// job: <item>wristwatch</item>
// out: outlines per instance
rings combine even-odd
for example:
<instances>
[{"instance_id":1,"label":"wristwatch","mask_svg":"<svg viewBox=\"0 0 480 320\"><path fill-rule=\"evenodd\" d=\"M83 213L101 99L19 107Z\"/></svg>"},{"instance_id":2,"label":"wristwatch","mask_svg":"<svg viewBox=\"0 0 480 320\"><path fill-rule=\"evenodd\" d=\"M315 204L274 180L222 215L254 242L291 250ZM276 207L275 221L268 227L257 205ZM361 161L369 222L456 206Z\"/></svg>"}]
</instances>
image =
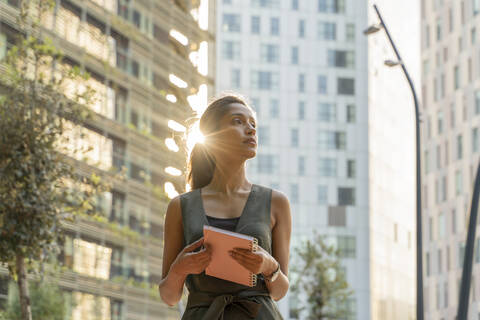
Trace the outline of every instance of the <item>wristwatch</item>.
<instances>
[{"instance_id":1,"label":"wristwatch","mask_svg":"<svg viewBox=\"0 0 480 320\"><path fill-rule=\"evenodd\" d=\"M280 269L280 265L277 261L277 267L276 269L271 275L267 276L264 275L263 278L264 276L265 281L270 283L276 280L281 270Z\"/></svg>"}]
</instances>

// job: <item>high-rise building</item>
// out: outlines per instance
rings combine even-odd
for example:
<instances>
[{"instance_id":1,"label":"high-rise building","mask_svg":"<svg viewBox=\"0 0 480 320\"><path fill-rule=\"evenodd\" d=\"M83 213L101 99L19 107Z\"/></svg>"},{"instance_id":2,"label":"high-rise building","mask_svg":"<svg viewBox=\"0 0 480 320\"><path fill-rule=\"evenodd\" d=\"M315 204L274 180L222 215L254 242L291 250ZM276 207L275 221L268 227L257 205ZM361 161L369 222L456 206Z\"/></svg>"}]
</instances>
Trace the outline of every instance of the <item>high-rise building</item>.
<instances>
[{"instance_id":1,"label":"high-rise building","mask_svg":"<svg viewBox=\"0 0 480 320\"><path fill-rule=\"evenodd\" d=\"M480 28L480 1L473 0L463 1L450 1L421 1L421 24L423 116L424 126L422 137L423 184L424 276L425 319L455 319L459 301L460 287L473 186L480 153L480 50L478 32ZM479 233L477 228L471 285L469 314L468 319L480 319L480 242Z\"/></svg>"},{"instance_id":2,"label":"high-rise building","mask_svg":"<svg viewBox=\"0 0 480 320\"><path fill-rule=\"evenodd\" d=\"M113 180L112 189L99 197L98 208L104 216L101 220L79 219L75 224L65 224L66 238L60 258L67 270L60 275L60 286L66 292L70 307L69 314L71 320L102 319L121 320L134 319L179 319L178 308L169 308L159 300L158 285L162 275L162 255L163 221L168 198L185 191L183 172L187 157L178 134L185 130L184 120L192 116L192 109L201 108L214 85L214 60L207 57L214 52L214 28L209 30L209 20L214 21L214 2L207 0L90 0L57 0L53 13L42 22L46 33L65 54L64 63L85 68L91 75L89 83L96 91L97 101L92 106L95 115L88 125L78 130L79 136L72 136L78 144L91 147L86 160L82 157L77 159L79 172L87 174L113 175L125 166L126 180ZM13 45L20 0L1 0L0 5L0 60L4 57L7 49ZM7 271L2 268L0 272L5 275Z\"/></svg>"},{"instance_id":3,"label":"high-rise building","mask_svg":"<svg viewBox=\"0 0 480 320\"><path fill-rule=\"evenodd\" d=\"M348 281L354 293L347 303L350 313L347 319L413 319L415 312L415 189L413 105L410 91L401 71L388 69L382 62L393 55L385 34L378 33L367 39L362 32L370 23L378 21L369 1L335 0L301 1L295 0L217 0L217 51L216 92L231 90L247 96L257 113L259 145L257 157L247 163L248 176L256 182L286 192L292 206L293 228L291 252L314 233L325 235L339 250ZM419 6L412 0L398 5L385 1L377 1L387 9L386 18L394 18L396 10L405 16L393 20L392 25L401 41L407 64L419 57L415 33L418 22L414 18ZM290 294L278 303L285 320L303 317L291 311L298 305L297 297ZM413 32L406 36L405 30Z\"/></svg>"}]
</instances>

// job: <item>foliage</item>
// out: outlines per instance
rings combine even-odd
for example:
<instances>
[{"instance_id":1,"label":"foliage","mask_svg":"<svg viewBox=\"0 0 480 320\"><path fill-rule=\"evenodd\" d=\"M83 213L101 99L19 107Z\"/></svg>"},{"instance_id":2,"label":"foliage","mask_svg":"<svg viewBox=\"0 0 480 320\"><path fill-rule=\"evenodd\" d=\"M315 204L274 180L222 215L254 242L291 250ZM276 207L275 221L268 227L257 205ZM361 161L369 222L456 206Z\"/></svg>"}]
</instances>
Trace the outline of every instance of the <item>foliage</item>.
<instances>
[{"instance_id":1,"label":"foliage","mask_svg":"<svg viewBox=\"0 0 480 320\"><path fill-rule=\"evenodd\" d=\"M47 257L59 251L58 243L62 234L61 221L73 220L78 212L91 213L94 207L95 194L104 187L100 177L93 175L89 177L83 176L74 170L75 160L69 156L89 150L73 149L70 139L72 128L82 126L90 115L88 105L93 102L94 92L88 85L88 75L77 66L65 62L61 52L54 47L53 41L43 34L41 23L53 7L55 1L47 0L22 1L17 25L18 29L16 43L9 51L5 60L1 61L0 86L0 261L6 263L10 273L19 284L23 319L31 319L26 278L26 271L35 271Z\"/></svg>"},{"instance_id":2,"label":"foliage","mask_svg":"<svg viewBox=\"0 0 480 320\"><path fill-rule=\"evenodd\" d=\"M350 290L340 263L338 250L333 247L326 244L325 239L321 236L316 236L314 241L308 240L294 251L298 255L297 264L293 268L293 274L296 275L292 289L292 293L296 295L300 304L302 295L306 295L306 301L293 311L299 313L306 314L308 319L322 320L323 319L347 319L349 315L347 307L347 300L352 295L352 291Z\"/></svg>"},{"instance_id":3,"label":"foliage","mask_svg":"<svg viewBox=\"0 0 480 320\"><path fill-rule=\"evenodd\" d=\"M60 289L56 284L43 282L30 283L30 289L33 320L63 320L66 312L64 297ZM21 320L20 304L18 290L14 284L15 283L10 283L8 301L5 312L3 314L4 319L15 320Z\"/></svg>"}]
</instances>

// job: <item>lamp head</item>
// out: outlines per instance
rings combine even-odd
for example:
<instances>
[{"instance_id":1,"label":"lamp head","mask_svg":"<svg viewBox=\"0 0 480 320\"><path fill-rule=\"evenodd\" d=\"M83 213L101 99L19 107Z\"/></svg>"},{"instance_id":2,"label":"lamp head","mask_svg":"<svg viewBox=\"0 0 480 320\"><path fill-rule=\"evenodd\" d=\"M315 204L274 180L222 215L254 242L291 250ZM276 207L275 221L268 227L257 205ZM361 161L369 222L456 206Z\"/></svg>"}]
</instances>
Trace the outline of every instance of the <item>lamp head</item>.
<instances>
[{"instance_id":1,"label":"lamp head","mask_svg":"<svg viewBox=\"0 0 480 320\"><path fill-rule=\"evenodd\" d=\"M388 59L389 60L385 60L384 63L387 66L392 67L402 64L402 62L400 61L396 61Z\"/></svg>"},{"instance_id":2,"label":"lamp head","mask_svg":"<svg viewBox=\"0 0 480 320\"><path fill-rule=\"evenodd\" d=\"M381 25L379 24L373 24L375 25L370 25L368 28L363 31L363 32L365 35L369 35L377 32L381 29Z\"/></svg>"}]
</instances>

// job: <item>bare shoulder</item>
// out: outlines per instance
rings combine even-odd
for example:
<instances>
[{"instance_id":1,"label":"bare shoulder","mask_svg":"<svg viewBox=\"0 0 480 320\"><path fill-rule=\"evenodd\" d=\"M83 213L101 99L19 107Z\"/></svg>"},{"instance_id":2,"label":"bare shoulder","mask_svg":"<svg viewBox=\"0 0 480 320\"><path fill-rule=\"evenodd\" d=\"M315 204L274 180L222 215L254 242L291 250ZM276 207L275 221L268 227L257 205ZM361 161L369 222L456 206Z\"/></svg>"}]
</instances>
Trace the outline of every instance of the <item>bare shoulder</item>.
<instances>
[{"instance_id":1,"label":"bare shoulder","mask_svg":"<svg viewBox=\"0 0 480 320\"><path fill-rule=\"evenodd\" d=\"M290 205L289 201L287 197L283 192L276 190L272 189L271 207L272 225L273 228L279 222L284 222L290 225L291 221Z\"/></svg>"},{"instance_id":2,"label":"bare shoulder","mask_svg":"<svg viewBox=\"0 0 480 320\"><path fill-rule=\"evenodd\" d=\"M182 221L181 208L181 204L180 195L172 199L169 201L165 217L166 223L169 222L177 222L177 223Z\"/></svg>"}]
</instances>

